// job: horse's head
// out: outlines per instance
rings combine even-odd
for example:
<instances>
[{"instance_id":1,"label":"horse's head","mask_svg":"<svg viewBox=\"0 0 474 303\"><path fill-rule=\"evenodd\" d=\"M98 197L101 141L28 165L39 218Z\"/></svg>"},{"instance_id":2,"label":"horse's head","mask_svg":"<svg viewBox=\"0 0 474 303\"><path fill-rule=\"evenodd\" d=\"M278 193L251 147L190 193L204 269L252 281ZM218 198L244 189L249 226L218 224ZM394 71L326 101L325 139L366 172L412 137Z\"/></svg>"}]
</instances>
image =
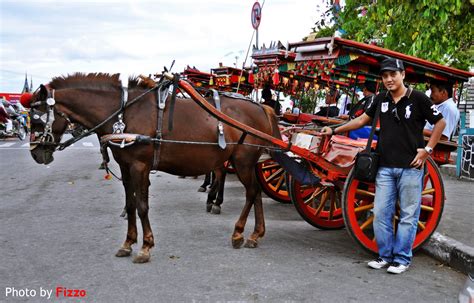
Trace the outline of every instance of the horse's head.
<instances>
[{"instance_id":1,"label":"horse's head","mask_svg":"<svg viewBox=\"0 0 474 303\"><path fill-rule=\"evenodd\" d=\"M66 118L58 112L57 105L54 94L54 90L51 90L42 84L39 89L32 95L30 103L31 109L30 114L31 120L30 151L33 158L38 164L49 164L54 160L53 155L54 152L60 143L63 134L67 128L68 122Z\"/></svg>"}]
</instances>

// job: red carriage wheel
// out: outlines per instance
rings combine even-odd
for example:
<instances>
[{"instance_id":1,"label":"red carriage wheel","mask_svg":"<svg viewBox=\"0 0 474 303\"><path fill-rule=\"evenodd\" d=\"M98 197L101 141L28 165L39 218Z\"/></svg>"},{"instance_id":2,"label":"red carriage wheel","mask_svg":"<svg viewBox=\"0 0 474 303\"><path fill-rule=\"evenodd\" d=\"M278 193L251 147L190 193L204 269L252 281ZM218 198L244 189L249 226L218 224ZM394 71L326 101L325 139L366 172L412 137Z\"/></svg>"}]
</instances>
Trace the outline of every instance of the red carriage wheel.
<instances>
[{"instance_id":1,"label":"red carriage wheel","mask_svg":"<svg viewBox=\"0 0 474 303\"><path fill-rule=\"evenodd\" d=\"M339 229L344 227L344 223L341 205L341 190L332 184L328 185L319 184L315 186L311 186L301 185L296 179L287 176L291 198L294 205L298 212L306 222L320 229Z\"/></svg>"},{"instance_id":2,"label":"red carriage wheel","mask_svg":"<svg viewBox=\"0 0 474 303\"><path fill-rule=\"evenodd\" d=\"M353 177L353 172L352 170L346 181L342 197L343 205L343 214L347 229L351 237L365 249L374 253L378 252L372 225L374 217L372 213L375 188L375 184L361 182ZM424 177L424 181L422 195L422 202L417 234L414 242L413 249L416 250L428 240L437 227L441 217L444 205L444 187L439 169L433 160L430 158L426 161L427 171ZM398 224L398 215L396 214L394 220L394 225Z\"/></svg>"},{"instance_id":3,"label":"red carriage wheel","mask_svg":"<svg viewBox=\"0 0 474 303\"><path fill-rule=\"evenodd\" d=\"M285 174L285 170L277 162L270 158L262 162L257 163L256 168L256 172L257 178L262 189L267 196L279 202L284 203L291 203L291 200L289 196Z\"/></svg>"}]
</instances>

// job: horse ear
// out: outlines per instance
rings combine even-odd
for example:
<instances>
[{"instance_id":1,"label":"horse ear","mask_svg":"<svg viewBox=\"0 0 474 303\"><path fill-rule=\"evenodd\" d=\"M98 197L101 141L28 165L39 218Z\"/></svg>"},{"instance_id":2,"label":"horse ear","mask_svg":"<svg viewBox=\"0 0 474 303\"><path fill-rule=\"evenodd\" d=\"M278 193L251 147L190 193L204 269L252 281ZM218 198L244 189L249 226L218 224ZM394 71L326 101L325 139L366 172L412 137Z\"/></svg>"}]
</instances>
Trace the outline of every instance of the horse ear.
<instances>
[{"instance_id":1,"label":"horse ear","mask_svg":"<svg viewBox=\"0 0 474 303\"><path fill-rule=\"evenodd\" d=\"M46 99L48 96L48 91L45 85L41 84L40 86L40 90L38 94L40 100L46 100Z\"/></svg>"}]
</instances>

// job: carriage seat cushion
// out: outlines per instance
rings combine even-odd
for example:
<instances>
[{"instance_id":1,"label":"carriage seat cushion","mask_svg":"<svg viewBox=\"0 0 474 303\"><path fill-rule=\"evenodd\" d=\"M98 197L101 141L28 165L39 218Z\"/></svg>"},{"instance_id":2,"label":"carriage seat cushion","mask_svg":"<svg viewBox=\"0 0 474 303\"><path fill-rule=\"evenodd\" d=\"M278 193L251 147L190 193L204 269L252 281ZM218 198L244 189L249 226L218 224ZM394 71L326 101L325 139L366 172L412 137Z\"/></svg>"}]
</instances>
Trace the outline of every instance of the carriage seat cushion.
<instances>
[{"instance_id":1,"label":"carriage seat cushion","mask_svg":"<svg viewBox=\"0 0 474 303\"><path fill-rule=\"evenodd\" d=\"M360 138L356 140L343 136L335 135L331 137L329 145L327 149L323 154L323 158L332 163L340 167L350 167L354 164L356 155L365 149L367 144L367 139ZM376 140L372 142L372 147L375 148L376 144Z\"/></svg>"},{"instance_id":2,"label":"carriage seat cushion","mask_svg":"<svg viewBox=\"0 0 474 303\"><path fill-rule=\"evenodd\" d=\"M354 164L356 155L361 151L365 149L367 144L367 139L360 138L355 140L348 137L337 135L331 136L331 138L326 150L321 151L324 159L340 167L349 167ZM291 140L292 144L302 148L307 149L313 152L317 152L319 148L321 140L321 136L303 132L293 133ZM372 142L372 147L375 148L377 143L374 139Z\"/></svg>"}]
</instances>

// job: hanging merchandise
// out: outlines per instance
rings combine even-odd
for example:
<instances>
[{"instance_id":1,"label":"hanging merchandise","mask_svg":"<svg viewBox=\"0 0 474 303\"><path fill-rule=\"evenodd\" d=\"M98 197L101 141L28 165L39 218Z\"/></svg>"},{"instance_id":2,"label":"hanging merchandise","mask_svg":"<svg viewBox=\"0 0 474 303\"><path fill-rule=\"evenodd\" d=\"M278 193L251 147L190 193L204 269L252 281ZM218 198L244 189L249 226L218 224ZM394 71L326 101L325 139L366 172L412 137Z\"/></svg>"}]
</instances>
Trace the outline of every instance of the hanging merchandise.
<instances>
[{"instance_id":1,"label":"hanging merchandise","mask_svg":"<svg viewBox=\"0 0 474 303\"><path fill-rule=\"evenodd\" d=\"M275 86L279 85L280 81L280 79L278 69L275 69L275 70L272 76L273 83Z\"/></svg>"}]
</instances>

